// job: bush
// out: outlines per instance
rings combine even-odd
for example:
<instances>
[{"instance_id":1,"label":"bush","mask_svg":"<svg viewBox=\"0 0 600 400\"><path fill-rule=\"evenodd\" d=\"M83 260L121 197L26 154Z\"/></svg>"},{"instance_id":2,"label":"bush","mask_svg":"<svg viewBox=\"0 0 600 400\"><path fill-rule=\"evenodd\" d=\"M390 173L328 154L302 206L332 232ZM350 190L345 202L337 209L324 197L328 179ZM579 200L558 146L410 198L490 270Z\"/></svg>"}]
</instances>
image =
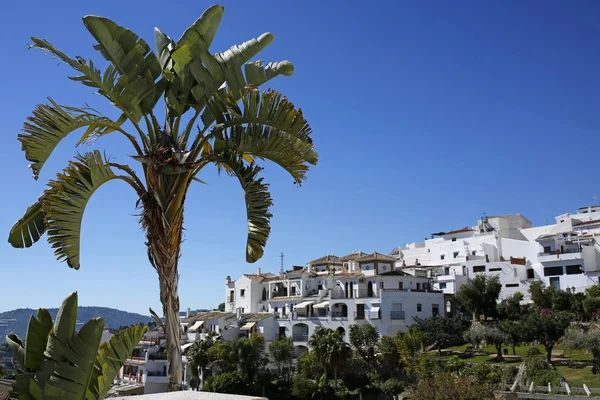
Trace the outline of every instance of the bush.
<instances>
[{"instance_id":1,"label":"bush","mask_svg":"<svg viewBox=\"0 0 600 400\"><path fill-rule=\"evenodd\" d=\"M526 360L526 370L525 375L526 383L533 381L535 385L546 385L550 383L557 386L560 385L560 374L549 366L544 358L540 357L531 357Z\"/></svg>"},{"instance_id":2,"label":"bush","mask_svg":"<svg viewBox=\"0 0 600 400\"><path fill-rule=\"evenodd\" d=\"M489 389L487 385L477 382L475 378L470 376L458 377L449 373L439 373L430 378L422 380L411 389L411 398L422 400L444 400L448 399L457 400L484 400L493 398L493 392Z\"/></svg>"},{"instance_id":3,"label":"bush","mask_svg":"<svg viewBox=\"0 0 600 400\"><path fill-rule=\"evenodd\" d=\"M203 391L210 392L234 394L245 394L248 392L249 386L244 375L236 371L232 372L227 372L207 379L203 387Z\"/></svg>"}]
</instances>

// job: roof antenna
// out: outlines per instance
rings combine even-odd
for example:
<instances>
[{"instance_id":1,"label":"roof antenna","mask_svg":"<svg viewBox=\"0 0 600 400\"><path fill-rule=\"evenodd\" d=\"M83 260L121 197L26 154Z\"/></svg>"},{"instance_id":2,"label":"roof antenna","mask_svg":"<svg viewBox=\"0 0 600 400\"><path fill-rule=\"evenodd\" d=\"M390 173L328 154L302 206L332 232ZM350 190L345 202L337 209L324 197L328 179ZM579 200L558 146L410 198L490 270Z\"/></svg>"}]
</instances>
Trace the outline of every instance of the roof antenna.
<instances>
[{"instance_id":1,"label":"roof antenna","mask_svg":"<svg viewBox=\"0 0 600 400\"><path fill-rule=\"evenodd\" d=\"M280 273L283 274L284 270L284 254L282 251L279 256L279 257L281 260L280 269Z\"/></svg>"}]
</instances>

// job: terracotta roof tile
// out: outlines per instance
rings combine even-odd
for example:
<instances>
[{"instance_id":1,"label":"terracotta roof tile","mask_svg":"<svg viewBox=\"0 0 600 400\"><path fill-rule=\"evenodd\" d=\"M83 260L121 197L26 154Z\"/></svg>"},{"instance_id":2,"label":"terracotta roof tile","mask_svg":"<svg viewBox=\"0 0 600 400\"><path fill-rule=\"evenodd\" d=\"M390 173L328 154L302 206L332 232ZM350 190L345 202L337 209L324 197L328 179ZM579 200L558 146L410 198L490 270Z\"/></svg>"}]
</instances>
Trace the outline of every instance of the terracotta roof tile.
<instances>
[{"instance_id":1,"label":"terracotta roof tile","mask_svg":"<svg viewBox=\"0 0 600 400\"><path fill-rule=\"evenodd\" d=\"M366 254L362 256L355 259L355 261L359 262L370 261L386 261L395 262L396 260L395 258L376 252L375 252L371 254Z\"/></svg>"},{"instance_id":2,"label":"terracotta roof tile","mask_svg":"<svg viewBox=\"0 0 600 400\"><path fill-rule=\"evenodd\" d=\"M271 273L264 273L260 274L244 274L244 276L249 278L249 279L257 281L261 283L267 279L270 278L275 277L275 275Z\"/></svg>"},{"instance_id":3,"label":"terracotta roof tile","mask_svg":"<svg viewBox=\"0 0 600 400\"><path fill-rule=\"evenodd\" d=\"M308 262L312 265L327 264L342 265L343 261L340 261L340 258L334 255L326 255L315 260Z\"/></svg>"},{"instance_id":4,"label":"terracotta roof tile","mask_svg":"<svg viewBox=\"0 0 600 400\"><path fill-rule=\"evenodd\" d=\"M210 311L208 312L204 312L198 313L190 317L186 322L191 322L201 320L207 320L224 318L226 319L235 318L237 314L228 312L214 311Z\"/></svg>"},{"instance_id":5,"label":"terracotta roof tile","mask_svg":"<svg viewBox=\"0 0 600 400\"><path fill-rule=\"evenodd\" d=\"M357 252L353 252L345 256L341 257L339 257L339 261L343 262L355 260L356 259L366 254L361 251Z\"/></svg>"}]
</instances>

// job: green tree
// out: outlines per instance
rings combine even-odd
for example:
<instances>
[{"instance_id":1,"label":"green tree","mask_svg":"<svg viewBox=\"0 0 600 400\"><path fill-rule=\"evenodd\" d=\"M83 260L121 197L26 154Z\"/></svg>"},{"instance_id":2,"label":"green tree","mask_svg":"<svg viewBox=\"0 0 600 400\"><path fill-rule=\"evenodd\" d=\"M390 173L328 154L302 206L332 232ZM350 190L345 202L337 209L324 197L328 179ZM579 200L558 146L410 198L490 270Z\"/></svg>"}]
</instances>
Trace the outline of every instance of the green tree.
<instances>
[{"instance_id":1,"label":"green tree","mask_svg":"<svg viewBox=\"0 0 600 400\"><path fill-rule=\"evenodd\" d=\"M76 291L65 298L58 312L54 323L48 310L42 308L38 310L37 317L31 316L24 341L14 334L6 335L6 341L11 348L16 365L16 390L22 399L35 399L44 397L76 399L104 399L121 368L147 330L147 326L134 326L120 332L107 342L100 343L104 327L104 318L96 318L88 321L76 332L78 297Z\"/></svg>"},{"instance_id":2,"label":"green tree","mask_svg":"<svg viewBox=\"0 0 600 400\"><path fill-rule=\"evenodd\" d=\"M209 350L218 339L218 334L215 332L209 332L205 339L194 342L188 351L187 358L192 377L197 384L194 388L195 390L199 390L199 386L203 386L204 382L205 371L208 366L210 361L209 354Z\"/></svg>"},{"instance_id":3,"label":"green tree","mask_svg":"<svg viewBox=\"0 0 600 400\"><path fill-rule=\"evenodd\" d=\"M364 324L360 325L357 324L350 326L349 334L350 344L364 360L373 366L375 359L375 349L378 343L380 335L377 329L372 324Z\"/></svg>"},{"instance_id":4,"label":"green tree","mask_svg":"<svg viewBox=\"0 0 600 400\"><path fill-rule=\"evenodd\" d=\"M217 310L223 312L225 311L225 303L223 302L218 305Z\"/></svg>"},{"instance_id":5,"label":"green tree","mask_svg":"<svg viewBox=\"0 0 600 400\"><path fill-rule=\"evenodd\" d=\"M595 322L588 325L573 326L569 327L560 341L563 346L570 349L577 349L589 351L593 357L593 366L592 370L595 374L600 373L600 328L599 323Z\"/></svg>"},{"instance_id":6,"label":"green tree","mask_svg":"<svg viewBox=\"0 0 600 400\"><path fill-rule=\"evenodd\" d=\"M238 370L245 374L248 378L248 382L253 382L256 374L264 369L268 363L268 359L265 354L265 344L264 337L259 334L253 333L250 337L231 341L236 361L238 366Z\"/></svg>"},{"instance_id":7,"label":"green tree","mask_svg":"<svg viewBox=\"0 0 600 400\"><path fill-rule=\"evenodd\" d=\"M593 286L585 290L585 297L582 301L582 307L585 315L587 319L596 319L600 311L600 286Z\"/></svg>"},{"instance_id":8,"label":"green tree","mask_svg":"<svg viewBox=\"0 0 600 400\"><path fill-rule=\"evenodd\" d=\"M269 344L269 353L271 359L276 366L279 374L286 382L289 382L292 369L292 363L294 356L294 347L292 338L283 336L281 336Z\"/></svg>"},{"instance_id":9,"label":"green tree","mask_svg":"<svg viewBox=\"0 0 600 400\"><path fill-rule=\"evenodd\" d=\"M463 337L466 341L472 344L476 349L480 347L481 343L485 340L485 333L486 329L484 325L478 321L474 321L471 326L468 330L464 332Z\"/></svg>"},{"instance_id":10,"label":"green tree","mask_svg":"<svg viewBox=\"0 0 600 400\"><path fill-rule=\"evenodd\" d=\"M206 382L202 389L203 391L208 392L236 394L247 394L249 389L250 384L245 375L237 371L233 371L231 372L227 372L207 378Z\"/></svg>"},{"instance_id":11,"label":"green tree","mask_svg":"<svg viewBox=\"0 0 600 400\"><path fill-rule=\"evenodd\" d=\"M398 376L400 372L400 354L398 350L398 342L396 337L388 336L382 336L377 344L377 352L379 363L381 366L381 375L388 378L392 378Z\"/></svg>"},{"instance_id":12,"label":"green tree","mask_svg":"<svg viewBox=\"0 0 600 400\"><path fill-rule=\"evenodd\" d=\"M498 328L507 335L507 344L511 344L513 355L516 355L516 346L524 342L527 336L526 332L524 330L524 325L522 321L512 320L503 320L499 322Z\"/></svg>"},{"instance_id":13,"label":"green tree","mask_svg":"<svg viewBox=\"0 0 600 400\"><path fill-rule=\"evenodd\" d=\"M473 314L473 319L479 319L482 315L484 320L488 317L494 317L497 313L497 303L502 287L498 276L487 276L484 274L478 274L466 284L461 287L456 296L461 305Z\"/></svg>"},{"instance_id":14,"label":"green tree","mask_svg":"<svg viewBox=\"0 0 600 400\"><path fill-rule=\"evenodd\" d=\"M551 364L551 354L555 344L561 339L570 323L570 316L563 312L556 312L545 309L540 312L532 312L523 319L523 328L527 333L529 341L536 341L543 345L546 351L546 361Z\"/></svg>"},{"instance_id":15,"label":"green tree","mask_svg":"<svg viewBox=\"0 0 600 400\"><path fill-rule=\"evenodd\" d=\"M454 342L460 341L468 325L465 321L458 316L450 318L438 316L437 315L432 317L422 319L417 317L414 318L416 327L425 334L426 340L429 345L435 345L438 350L438 355L441 356L441 349Z\"/></svg>"},{"instance_id":16,"label":"green tree","mask_svg":"<svg viewBox=\"0 0 600 400\"><path fill-rule=\"evenodd\" d=\"M496 360L499 361L503 360L502 351L502 345L510 342L510 336L507 334L496 325L486 325L484 331L484 336L487 343L492 345L496 348L497 354Z\"/></svg>"},{"instance_id":17,"label":"green tree","mask_svg":"<svg viewBox=\"0 0 600 400\"><path fill-rule=\"evenodd\" d=\"M512 320L518 320L521 316L523 311L521 304L520 304L524 297L522 293L516 292L511 296L506 299L503 299L497 307L498 313L499 318L503 320L507 319Z\"/></svg>"},{"instance_id":18,"label":"green tree","mask_svg":"<svg viewBox=\"0 0 600 400\"><path fill-rule=\"evenodd\" d=\"M318 328L310 338L308 343L316 354L318 360L324 368L327 376L329 371L333 372L334 384L334 390L337 391L337 374L341 366L351 358L351 347L344 341L342 336L338 332L328 328Z\"/></svg>"},{"instance_id":19,"label":"green tree","mask_svg":"<svg viewBox=\"0 0 600 400\"><path fill-rule=\"evenodd\" d=\"M85 128L77 143L88 143L110 133L123 135L132 145L128 152L137 163L134 168L105 157L98 151L75 157L11 229L8 241L15 247L29 247L46 232L57 257L76 270L80 268L80 230L85 207L93 193L105 183L116 179L127 183L136 193L142 228L145 232L148 259L158 275L166 338L170 390L181 390L182 362L179 330L178 263L180 258L186 193L205 166L212 165L238 178L245 196L248 222L247 262L255 262L260 258L269 235L272 199L259 173L262 169L255 160L271 160L289 172L297 185L303 183L309 165L318 163L310 128L302 113L287 98L272 90L258 91L258 86L279 75L292 75L294 66L289 62L269 63L247 62L273 41L273 35L267 33L224 52L213 54L209 50L223 14L223 6L211 6L177 41L155 28L156 55L145 41L129 30L105 18L90 15L83 18L84 25L97 42L95 47L109 64L103 72L91 61L81 57L71 58L45 40L34 38L32 47L41 49L73 68L77 73L72 79L96 90L116 108L115 118L107 117L88 107L78 108L61 105L52 100L36 107L18 136L36 180L42 167L61 140L80 128Z\"/></svg>"},{"instance_id":20,"label":"green tree","mask_svg":"<svg viewBox=\"0 0 600 400\"><path fill-rule=\"evenodd\" d=\"M553 299L556 288L553 286L546 287L543 281L535 281L530 284L529 289L531 299L535 305L539 309L551 309L553 304Z\"/></svg>"},{"instance_id":21,"label":"green tree","mask_svg":"<svg viewBox=\"0 0 600 400\"><path fill-rule=\"evenodd\" d=\"M306 379L316 379L320 377L325 374L325 369L319 360L317 356L316 351L312 350L304 353L297 358L297 371L300 376Z\"/></svg>"}]
</instances>

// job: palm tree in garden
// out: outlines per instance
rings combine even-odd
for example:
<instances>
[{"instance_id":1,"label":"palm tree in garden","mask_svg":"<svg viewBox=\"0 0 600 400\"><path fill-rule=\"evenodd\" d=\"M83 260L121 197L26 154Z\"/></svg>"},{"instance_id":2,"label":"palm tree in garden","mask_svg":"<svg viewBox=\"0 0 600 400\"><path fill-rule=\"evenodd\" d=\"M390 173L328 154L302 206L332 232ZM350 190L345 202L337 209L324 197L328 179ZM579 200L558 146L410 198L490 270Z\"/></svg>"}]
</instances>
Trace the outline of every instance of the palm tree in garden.
<instances>
[{"instance_id":1,"label":"palm tree in garden","mask_svg":"<svg viewBox=\"0 0 600 400\"><path fill-rule=\"evenodd\" d=\"M326 371L333 371L335 390L337 393L337 373L340 366L341 366L351 358L352 352L349 344L344 341L340 333L329 328L318 328L311 337L308 343L316 354L317 358Z\"/></svg>"},{"instance_id":2,"label":"palm tree in garden","mask_svg":"<svg viewBox=\"0 0 600 400\"><path fill-rule=\"evenodd\" d=\"M204 385L204 373L210 362L208 351L213 345L217 341L220 339L218 333L210 331L204 339L194 342L190 347L187 357L192 376L198 384L195 388L197 390Z\"/></svg>"},{"instance_id":3,"label":"palm tree in garden","mask_svg":"<svg viewBox=\"0 0 600 400\"><path fill-rule=\"evenodd\" d=\"M182 381L182 361L179 330L178 263L182 238L184 205L188 189L193 182L201 182L197 175L205 166L212 165L238 178L245 196L248 222L246 260L253 263L261 257L270 231L270 207L272 202L268 187L258 175L262 168L255 161L266 159L273 161L289 172L298 186L303 182L309 165L318 163L310 128L302 113L285 97L273 90L259 91L258 86L279 75L292 75L294 66L288 61L265 64L261 61L248 61L273 41L273 35L267 33L221 53L210 53L209 49L223 15L223 6L211 6L177 41L155 28L156 55L142 38L106 18L91 16L83 17L84 25L98 43L94 46L109 63L103 72L91 61L78 56L72 59L45 40L32 38L34 47L45 51L78 71L71 79L95 89L117 109L116 119L105 116L88 107L79 108L62 105L52 99L36 107L18 137L36 180L42 167L61 140L80 128L85 128L77 144L87 143L110 133L123 135L131 144L131 157L136 163L137 168L106 158L98 151L76 156L58 176L49 182L47 189L10 231L9 242L16 247L29 247L46 232L57 258L77 270L80 266L80 230L84 209L92 194L103 184L116 179L126 182L137 193L142 227L145 232L148 259L158 274L167 342L169 390L180 390ZM154 111L160 99L164 99L164 121Z\"/></svg>"}]
</instances>

